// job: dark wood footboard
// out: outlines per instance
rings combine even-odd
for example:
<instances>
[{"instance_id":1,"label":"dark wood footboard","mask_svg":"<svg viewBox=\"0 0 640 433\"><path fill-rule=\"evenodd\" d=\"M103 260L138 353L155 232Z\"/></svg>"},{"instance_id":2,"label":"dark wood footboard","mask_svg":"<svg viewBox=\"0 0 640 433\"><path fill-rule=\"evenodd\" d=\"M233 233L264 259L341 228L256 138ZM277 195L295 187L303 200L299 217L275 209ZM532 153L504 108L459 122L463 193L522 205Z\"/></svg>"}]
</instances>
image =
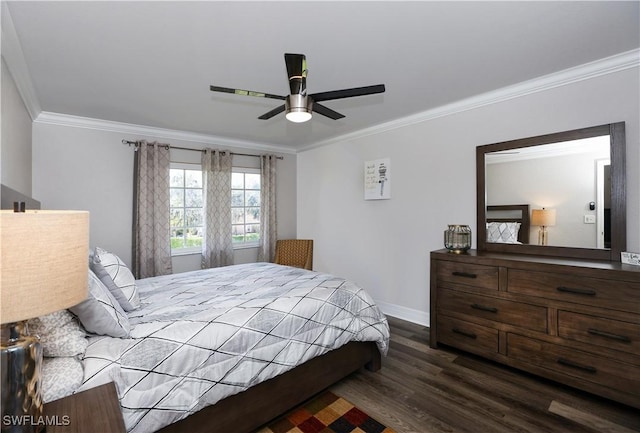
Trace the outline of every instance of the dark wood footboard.
<instances>
[{"instance_id":1,"label":"dark wood footboard","mask_svg":"<svg viewBox=\"0 0 640 433\"><path fill-rule=\"evenodd\" d=\"M360 368L365 367L369 370L376 371L381 368L381 356L374 342L351 342L322 356L312 359L290 371L255 386L243 392L229 397L186 418L159 430L162 433L178 432L199 433L236 433L251 432L301 403Z\"/></svg>"}]
</instances>

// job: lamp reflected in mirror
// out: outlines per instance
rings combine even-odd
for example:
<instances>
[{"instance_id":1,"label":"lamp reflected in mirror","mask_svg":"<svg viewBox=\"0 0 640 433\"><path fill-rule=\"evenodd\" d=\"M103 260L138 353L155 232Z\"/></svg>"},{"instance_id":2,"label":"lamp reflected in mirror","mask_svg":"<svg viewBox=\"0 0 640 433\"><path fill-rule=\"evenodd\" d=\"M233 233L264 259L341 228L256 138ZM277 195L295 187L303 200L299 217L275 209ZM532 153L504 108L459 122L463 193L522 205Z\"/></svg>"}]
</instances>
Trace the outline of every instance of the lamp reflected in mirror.
<instances>
[{"instance_id":1,"label":"lamp reflected in mirror","mask_svg":"<svg viewBox=\"0 0 640 433\"><path fill-rule=\"evenodd\" d=\"M556 225L556 209L547 209L543 208L541 209L533 209L531 217L531 225L539 226L538 237L538 245L548 245L548 234L547 227L554 226Z\"/></svg>"}]
</instances>

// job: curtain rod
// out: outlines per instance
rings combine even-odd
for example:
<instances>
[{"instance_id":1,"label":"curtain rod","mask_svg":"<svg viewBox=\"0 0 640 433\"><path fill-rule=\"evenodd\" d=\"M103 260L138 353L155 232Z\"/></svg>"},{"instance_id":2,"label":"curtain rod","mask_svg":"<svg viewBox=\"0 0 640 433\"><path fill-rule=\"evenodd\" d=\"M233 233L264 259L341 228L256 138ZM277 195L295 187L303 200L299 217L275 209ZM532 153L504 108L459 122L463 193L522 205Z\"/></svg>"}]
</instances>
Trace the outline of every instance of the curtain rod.
<instances>
[{"instance_id":1,"label":"curtain rod","mask_svg":"<svg viewBox=\"0 0 640 433\"><path fill-rule=\"evenodd\" d=\"M174 149L184 150L189 151L204 152L205 149L195 149L169 145L165 145L167 148ZM126 145L138 147L141 143L138 141L131 141L122 139L122 144L126 144ZM262 155L231 152L229 153L232 155L244 156L255 157L261 157ZM285 158L282 156L276 156L276 159L282 160ZM151 142L146 144L151 145Z\"/></svg>"}]
</instances>

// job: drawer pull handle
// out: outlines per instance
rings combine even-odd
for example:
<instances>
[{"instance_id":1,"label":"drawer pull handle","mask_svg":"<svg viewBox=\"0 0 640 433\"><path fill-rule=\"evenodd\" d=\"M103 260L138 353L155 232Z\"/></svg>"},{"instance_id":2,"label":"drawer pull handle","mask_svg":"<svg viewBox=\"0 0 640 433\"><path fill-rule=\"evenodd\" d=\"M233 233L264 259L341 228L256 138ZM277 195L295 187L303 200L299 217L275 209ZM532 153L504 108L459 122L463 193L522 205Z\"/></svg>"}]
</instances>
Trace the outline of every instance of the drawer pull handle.
<instances>
[{"instance_id":1,"label":"drawer pull handle","mask_svg":"<svg viewBox=\"0 0 640 433\"><path fill-rule=\"evenodd\" d=\"M462 335L469 338L476 339L477 337L477 335L473 333L461 330L457 328L453 328L452 330L454 333Z\"/></svg>"},{"instance_id":2,"label":"drawer pull handle","mask_svg":"<svg viewBox=\"0 0 640 433\"><path fill-rule=\"evenodd\" d=\"M631 339L628 337L623 335L619 335L596 329L592 328L588 328L588 333L592 335L595 335L607 338L612 339L626 343L631 343Z\"/></svg>"},{"instance_id":3,"label":"drawer pull handle","mask_svg":"<svg viewBox=\"0 0 640 433\"><path fill-rule=\"evenodd\" d=\"M562 365L592 373L597 373L597 369L591 366L589 366L581 364L568 360L564 358L559 358L556 362Z\"/></svg>"},{"instance_id":4,"label":"drawer pull handle","mask_svg":"<svg viewBox=\"0 0 640 433\"><path fill-rule=\"evenodd\" d=\"M464 272L455 271L451 273L454 276L460 277L473 279L477 278L477 276L476 274Z\"/></svg>"},{"instance_id":5,"label":"drawer pull handle","mask_svg":"<svg viewBox=\"0 0 640 433\"><path fill-rule=\"evenodd\" d=\"M471 308L479 310L493 313L497 313L498 311L498 309L494 307L489 307L478 304L473 304L472 303Z\"/></svg>"},{"instance_id":6,"label":"drawer pull handle","mask_svg":"<svg viewBox=\"0 0 640 433\"><path fill-rule=\"evenodd\" d=\"M561 286L557 287L557 291L562 292L576 294L590 296L594 296L596 295L596 291L591 289L587 289L573 288Z\"/></svg>"}]
</instances>

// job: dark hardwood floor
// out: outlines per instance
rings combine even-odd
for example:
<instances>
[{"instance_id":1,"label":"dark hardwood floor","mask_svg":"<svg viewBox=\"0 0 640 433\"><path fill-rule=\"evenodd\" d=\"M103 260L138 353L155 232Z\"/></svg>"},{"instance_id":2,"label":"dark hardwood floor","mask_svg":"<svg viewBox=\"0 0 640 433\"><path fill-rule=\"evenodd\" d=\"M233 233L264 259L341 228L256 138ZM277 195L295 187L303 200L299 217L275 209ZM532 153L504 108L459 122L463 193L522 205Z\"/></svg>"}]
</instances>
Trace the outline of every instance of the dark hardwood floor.
<instances>
[{"instance_id":1,"label":"dark hardwood floor","mask_svg":"<svg viewBox=\"0 0 640 433\"><path fill-rule=\"evenodd\" d=\"M452 349L432 349L428 347L429 330L425 327L389 317L391 340L388 356L383 359L383 367L379 372L359 371L330 388L333 392L345 398L399 433L434 433L445 432L500 433L529 432L533 433L554 432L589 433L640 432L640 410L620 404Z\"/></svg>"}]
</instances>

